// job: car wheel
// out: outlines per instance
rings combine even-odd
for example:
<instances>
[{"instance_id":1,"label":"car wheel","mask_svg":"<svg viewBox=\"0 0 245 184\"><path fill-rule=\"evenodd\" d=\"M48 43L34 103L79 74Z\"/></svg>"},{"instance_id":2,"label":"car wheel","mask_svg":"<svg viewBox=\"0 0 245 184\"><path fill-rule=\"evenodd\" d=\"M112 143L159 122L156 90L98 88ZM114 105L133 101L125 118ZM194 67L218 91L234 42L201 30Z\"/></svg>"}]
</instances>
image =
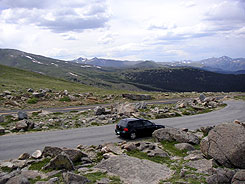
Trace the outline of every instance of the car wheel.
<instances>
[{"instance_id":1,"label":"car wheel","mask_svg":"<svg viewBox=\"0 0 245 184\"><path fill-rule=\"evenodd\" d=\"M133 131L130 135L130 137L132 140L136 138L136 133L134 132Z\"/></svg>"}]
</instances>

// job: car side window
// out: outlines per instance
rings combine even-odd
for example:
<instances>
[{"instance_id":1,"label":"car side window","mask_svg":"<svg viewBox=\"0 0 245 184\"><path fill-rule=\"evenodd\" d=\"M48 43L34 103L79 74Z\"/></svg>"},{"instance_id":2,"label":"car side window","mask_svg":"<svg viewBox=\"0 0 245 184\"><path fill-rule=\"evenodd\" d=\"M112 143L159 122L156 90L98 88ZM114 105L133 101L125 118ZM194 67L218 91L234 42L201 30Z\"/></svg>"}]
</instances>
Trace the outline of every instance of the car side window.
<instances>
[{"instance_id":1,"label":"car side window","mask_svg":"<svg viewBox=\"0 0 245 184\"><path fill-rule=\"evenodd\" d=\"M142 122L140 121L134 121L133 124L135 128L138 128L143 126Z\"/></svg>"},{"instance_id":2,"label":"car side window","mask_svg":"<svg viewBox=\"0 0 245 184\"><path fill-rule=\"evenodd\" d=\"M154 124L149 121L144 120L143 123L144 126L152 126Z\"/></svg>"}]
</instances>

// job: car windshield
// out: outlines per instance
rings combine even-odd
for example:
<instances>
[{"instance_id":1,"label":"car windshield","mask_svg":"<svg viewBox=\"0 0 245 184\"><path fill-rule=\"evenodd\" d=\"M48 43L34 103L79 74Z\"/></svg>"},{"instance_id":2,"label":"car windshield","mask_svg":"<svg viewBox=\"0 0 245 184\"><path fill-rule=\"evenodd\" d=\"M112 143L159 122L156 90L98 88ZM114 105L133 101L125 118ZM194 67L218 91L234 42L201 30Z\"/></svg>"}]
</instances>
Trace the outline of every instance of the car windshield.
<instances>
[{"instance_id":1,"label":"car windshield","mask_svg":"<svg viewBox=\"0 0 245 184\"><path fill-rule=\"evenodd\" d=\"M126 127L127 125L127 121L125 120L120 120L118 124L120 126Z\"/></svg>"}]
</instances>

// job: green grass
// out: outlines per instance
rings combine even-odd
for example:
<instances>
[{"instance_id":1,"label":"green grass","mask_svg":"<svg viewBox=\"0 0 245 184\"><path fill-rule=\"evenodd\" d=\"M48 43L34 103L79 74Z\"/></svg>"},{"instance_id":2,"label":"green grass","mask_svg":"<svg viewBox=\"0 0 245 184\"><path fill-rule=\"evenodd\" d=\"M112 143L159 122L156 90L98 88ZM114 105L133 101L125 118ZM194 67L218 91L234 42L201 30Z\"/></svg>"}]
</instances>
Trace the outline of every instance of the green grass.
<instances>
[{"instance_id":1,"label":"green grass","mask_svg":"<svg viewBox=\"0 0 245 184\"><path fill-rule=\"evenodd\" d=\"M234 99L239 100L245 100L245 95L241 95L237 96L234 96Z\"/></svg>"},{"instance_id":2,"label":"green grass","mask_svg":"<svg viewBox=\"0 0 245 184\"><path fill-rule=\"evenodd\" d=\"M68 96L65 96L59 99L61 100L58 101L68 102L72 101L71 100Z\"/></svg>"},{"instance_id":3,"label":"green grass","mask_svg":"<svg viewBox=\"0 0 245 184\"><path fill-rule=\"evenodd\" d=\"M36 104L38 101L38 99L34 97L28 100L27 101L28 104Z\"/></svg>"},{"instance_id":4,"label":"green grass","mask_svg":"<svg viewBox=\"0 0 245 184\"><path fill-rule=\"evenodd\" d=\"M184 157L187 156L187 150L182 151L182 150L177 149L174 145L178 143L179 142L174 141L172 142L166 141L162 141L161 143L165 151L166 151L170 154L176 156Z\"/></svg>"},{"instance_id":5,"label":"green grass","mask_svg":"<svg viewBox=\"0 0 245 184\"><path fill-rule=\"evenodd\" d=\"M45 158L44 160L31 164L31 167L30 165L29 170L36 170L40 171L42 168L43 167L49 163L50 159L49 158Z\"/></svg>"},{"instance_id":6,"label":"green grass","mask_svg":"<svg viewBox=\"0 0 245 184\"><path fill-rule=\"evenodd\" d=\"M12 169L6 166L4 167L0 167L0 171L1 170L4 172L10 173L12 170Z\"/></svg>"},{"instance_id":7,"label":"green grass","mask_svg":"<svg viewBox=\"0 0 245 184\"><path fill-rule=\"evenodd\" d=\"M105 173L99 172L95 172L93 173L89 173L84 175L90 182L88 183L92 184L96 182L98 180L103 179L101 178L106 178L107 176L107 174Z\"/></svg>"}]
</instances>

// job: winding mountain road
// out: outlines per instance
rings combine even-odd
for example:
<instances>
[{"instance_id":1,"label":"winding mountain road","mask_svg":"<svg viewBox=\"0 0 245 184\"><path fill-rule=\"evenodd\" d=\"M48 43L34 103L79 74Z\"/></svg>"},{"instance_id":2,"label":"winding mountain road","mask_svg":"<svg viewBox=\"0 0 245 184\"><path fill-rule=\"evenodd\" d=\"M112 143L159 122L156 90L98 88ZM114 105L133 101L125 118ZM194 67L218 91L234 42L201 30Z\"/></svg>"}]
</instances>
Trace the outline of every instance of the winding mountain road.
<instances>
[{"instance_id":1,"label":"winding mountain road","mask_svg":"<svg viewBox=\"0 0 245 184\"><path fill-rule=\"evenodd\" d=\"M0 160L3 160L13 158L17 158L21 154L25 152L32 153L38 149L42 150L47 145L53 146L73 148L80 144L85 145L97 145L102 144L108 142L118 142L123 140L115 135L114 131L115 125L113 124L111 125L99 126L93 127L72 129L66 130L62 130L42 132L31 133L16 135L8 135L0 137ZM223 109L204 114L197 115L163 119L153 120L155 123L178 128L184 128L195 129L204 126L209 126L218 124L224 122L231 122L236 119L241 121L245 121L245 101L230 100L225 102L228 105Z\"/></svg>"}]
</instances>

